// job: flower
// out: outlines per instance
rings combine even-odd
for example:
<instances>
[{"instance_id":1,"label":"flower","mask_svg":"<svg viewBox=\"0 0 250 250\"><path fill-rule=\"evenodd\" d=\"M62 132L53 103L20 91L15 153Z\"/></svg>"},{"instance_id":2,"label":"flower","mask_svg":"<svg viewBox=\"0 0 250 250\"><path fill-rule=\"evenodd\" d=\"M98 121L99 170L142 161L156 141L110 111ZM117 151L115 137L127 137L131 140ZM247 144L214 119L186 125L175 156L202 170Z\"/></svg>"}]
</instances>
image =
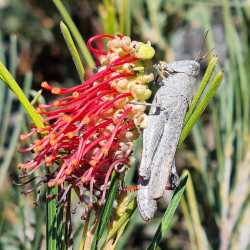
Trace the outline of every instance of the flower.
<instances>
[{"instance_id":1,"label":"flower","mask_svg":"<svg viewBox=\"0 0 250 250\"><path fill-rule=\"evenodd\" d=\"M19 164L19 168L24 171L35 171L43 164L50 169L49 174L48 187L59 186L63 187L66 183L77 189L85 188L89 193L89 203L93 204L95 198L99 199L99 204L103 204L113 170L123 173L129 164L129 157L132 151L132 141L138 137L140 127L145 126L145 106L138 104L148 99L152 93L147 84L153 80L153 74L145 74L144 61L153 57L154 51L151 45L133 41L127 36L115 36L103 34L89 38L88 47L97 60L98 70L84 82L76 86L69 88L54 87L45 82L41 84L42 88L59 97L51 104L40 104L36 110L43 116L45 126L41 128L32 128L28 134L22 134L20 138L24 141L31 136L36 135L37 139L29 146L20 151L25 152L33 151L34 155L33 159L27 162ZM106 50L95 48L93 44L101 39L108 39Z\"/></svg>"}]
</instances>

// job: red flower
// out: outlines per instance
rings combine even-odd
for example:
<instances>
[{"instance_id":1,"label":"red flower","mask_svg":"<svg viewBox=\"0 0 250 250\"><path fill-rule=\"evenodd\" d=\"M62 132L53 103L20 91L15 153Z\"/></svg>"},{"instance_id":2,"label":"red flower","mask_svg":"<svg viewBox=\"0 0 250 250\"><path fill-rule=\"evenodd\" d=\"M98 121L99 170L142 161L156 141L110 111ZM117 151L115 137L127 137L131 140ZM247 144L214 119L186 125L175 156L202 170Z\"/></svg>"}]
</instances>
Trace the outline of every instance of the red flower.
<instances>
[{"instance_id":1,"label":"red flower","mask_svg":"<svg viewBox=\"0 0 250 250\"><path fill-rule=\"evenodd\" d=\"M120 172L124 171L129 164L129 158L132 148L132 142L138 135L138 126L143 123L144 116L144 106L131 104L132 100L142 101L148 98L151 93L146 84L152 80L152 75L144 75L142 64L142 59L137 57L138 47L143 43L131 42L129 38L124 36L98 35L89 39L88 47L95 56L100 66L98 72L79 85L69 88L52 87L46 82L41 83L43 88L60 97L52 103L46 105L40 104L37 110L44 118L45 128L33 128L30 133L21 136L22 141L37 133L41 139L35 140L33 144L20 151L25 152L31 151L35 154L33 159L18 166L24 171L34 171L44 164L48 167L57 166L56 170L51 171L48 187L69 183L75 188L83 186L90 191L90 205L93 201L93 194L99 193L99 202L103 204L110 179L111 174L113 170ZM93 47L93 41L104 38L109 39L107 52Z\"/></svg>"}]
</instances>

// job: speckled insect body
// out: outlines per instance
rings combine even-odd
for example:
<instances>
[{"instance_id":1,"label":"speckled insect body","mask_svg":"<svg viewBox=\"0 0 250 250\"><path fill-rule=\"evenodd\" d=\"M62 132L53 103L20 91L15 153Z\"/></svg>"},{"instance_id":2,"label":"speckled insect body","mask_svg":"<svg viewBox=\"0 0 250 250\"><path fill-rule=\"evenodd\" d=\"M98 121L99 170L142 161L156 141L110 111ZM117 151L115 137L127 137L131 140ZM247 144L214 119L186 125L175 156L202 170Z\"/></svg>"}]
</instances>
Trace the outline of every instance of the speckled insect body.
<instances>
[{"instance_id":1,"label":"speckled insect body","mask_svg":"<svg viewBox=\"0 0 250 250\"><path fill-rule=\"evenodd\" d=\"M159 198L170 197L178 183L178 176L176 170L174 158L184 119L188 106L192 99L192 93L195 82L200 70L200 64L196 61L186 60L169 63L161 63L156 66L159 73L162 78L159 89L156 93L148 117L148 125L143 132L143 148L142 159L139 170L139 188L137 196L137 200L139 211L143 219L147 221L153 218L157 208L157 201Z\"/></svg>"}]
</instances>

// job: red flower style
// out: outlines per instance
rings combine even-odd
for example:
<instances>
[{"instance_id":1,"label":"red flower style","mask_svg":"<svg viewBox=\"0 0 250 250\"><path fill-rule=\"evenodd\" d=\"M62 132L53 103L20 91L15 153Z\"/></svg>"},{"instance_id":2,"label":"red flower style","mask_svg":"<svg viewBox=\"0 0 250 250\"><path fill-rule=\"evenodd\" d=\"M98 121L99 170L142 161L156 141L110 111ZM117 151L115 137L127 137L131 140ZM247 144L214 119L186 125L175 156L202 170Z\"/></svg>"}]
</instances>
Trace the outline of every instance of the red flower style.
<instances>
[{"instance_id":1,"label":"red flower style","mask_svg":"<svg viewBox=\"0 0 250 250\"><path fill-rule=\"evenodd\" d=\"M88 47L96 58L99 66L98 72L79 85L69 88L52 87L46 82L42 82L42 87L53 94L62 96L52 103L46 105L40 104L37 110L44 118L44 128L33 128L29 133L21 135L21 141L35 134L40 138L36 140L31 145L20 151L25 152L33 151L34 155L33 159L25 163L19 164L19 168L26 172L37 170L43 163L51 169L48 183L50 187L58 185L62 186L66 183L70 184L75 188L85 187L89 192L91 205L95 194L99 199L99 203L103 204L113 170L120 172L124 171L129 164L129 159L132 149L132 142L138 135L138 127L143 126L145 106L132 104L131 101L143 101L150 97L151 93L146 84L152 80L152 74L145 75L141 57L140 46L147 45L137 42L131 42L130 38L125 36L114 36L101 34L88 39ZM94 47L93 44L97 39L109 39L106 51Z\"/></svg>"}]
</instances>

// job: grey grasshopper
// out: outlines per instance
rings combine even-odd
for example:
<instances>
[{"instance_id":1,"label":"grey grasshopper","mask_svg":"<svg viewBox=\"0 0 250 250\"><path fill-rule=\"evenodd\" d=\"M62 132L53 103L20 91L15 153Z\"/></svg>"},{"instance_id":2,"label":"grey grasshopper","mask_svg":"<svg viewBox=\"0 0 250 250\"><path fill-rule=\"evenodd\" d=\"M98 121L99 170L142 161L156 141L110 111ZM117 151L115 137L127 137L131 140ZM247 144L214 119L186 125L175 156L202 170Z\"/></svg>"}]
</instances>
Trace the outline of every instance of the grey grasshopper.
<instances>
[{"instance_id":1,"label":"grey grasshopper","mask_svg":"<svg viewBox=\"0 0 250 250\"><path fill-rule=\"evenodd\" d=\"M142 218L146 221L152 220L157 209L157 199L164 198L170 199L174 189L178 184L178 177L175 164L175 157L176 149L182 128L186 111L192 99L193 88L197 77L200 71L200 65L198 61L190 60L184 60L182 61L176 61L172 63L159 63L156 67L162 79L160 83L160 87L156 93L149 112L148 119L148 124L143 133L143 147L142 158L139 170L139 189L137 195L137 204Z\"/></svg>"}]
</instances>

